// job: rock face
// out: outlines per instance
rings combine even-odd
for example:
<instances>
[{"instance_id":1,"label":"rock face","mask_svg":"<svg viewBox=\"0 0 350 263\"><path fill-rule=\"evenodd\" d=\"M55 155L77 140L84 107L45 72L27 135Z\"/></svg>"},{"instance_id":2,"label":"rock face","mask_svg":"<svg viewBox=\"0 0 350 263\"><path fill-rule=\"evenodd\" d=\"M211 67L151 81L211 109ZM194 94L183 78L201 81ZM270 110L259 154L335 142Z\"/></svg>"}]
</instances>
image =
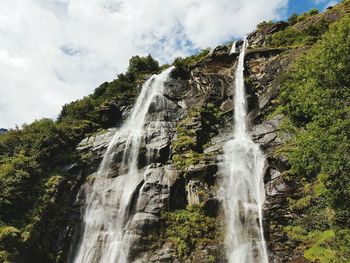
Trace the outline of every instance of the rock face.
<instances>
[{"instance_id":1,"label":"rock face","mask_svg":"<svg viewBox=\"0 0 350 263\"><path fill-rule=\"evenodd\" d=\"M6 132L7 132L7 130L2 128L0 128L0 134L2 134Z\"/></svg>"},{"instance_id":2,"label":"rock face","mask_svg":"<svg viewBox=\"0 0 350 263\"><path fill-rule=\"evenodd\" d=\"M162 113L162 122L155 124L152 120L152 105L149 110L143 146L140 151L139 162L140 173L144 175L133 196L130 207L130 216L127 221L126 226L130 242L129 261L137 263L146 262L226 262L222 233L218 234L216 245L207 241L183 254L179 254L174 239L169 238L167 232L168 222L164 217L164 213L182 210L188 207L200 207L202 215L212 220L223 223L223 213L216 189L221 179L221 175L218 166L222 159L222 145L233 137L233 76L238 54L230 54L230 45L217 48L192 69L189 79L170 80L164 96L168 104L167 110ZM299 257L292 253L294 246L281 232L284 223L293 216L286 211L286 197L296 189L291 183L284 180L283 174L289 167L288 160L281 157L275 157L274 153L288 138L281 136L279 129L284 117L281 114L268 119L268 115L275 106L274 100L279 92L278 76L285 70L302 49L264 49L264 35L284 28L285 24L281 23L265 30L269 32L251 34L248 38L252 48L247 51L245 66L250 127L253 140L261 146L267 157L268 162L264 179L266 192L265 217L266 237L271 255L271 262L287 262ZM112 128L104 132L84 139L79 145L78 149L87 161L87 166L84 170L85 184L81 187L76 203L77 209L84 203L84 192L95 175L96 171L110 140L117 129ZM106 117L106 126L111 125L109 114L116 114L119 119L126 114L112 106L100 110ZM114 161L114 173L117 178L121 159L117 156ZM182 162L176 161L175 155L177 151ZM184 138L189 140L189 148L185 145ZM145 161L146 156L151 156L149 160ZM186 133L189 129L193 133ZM194 134L192 138L187 134Z\"/></svg>"}]
</instances>

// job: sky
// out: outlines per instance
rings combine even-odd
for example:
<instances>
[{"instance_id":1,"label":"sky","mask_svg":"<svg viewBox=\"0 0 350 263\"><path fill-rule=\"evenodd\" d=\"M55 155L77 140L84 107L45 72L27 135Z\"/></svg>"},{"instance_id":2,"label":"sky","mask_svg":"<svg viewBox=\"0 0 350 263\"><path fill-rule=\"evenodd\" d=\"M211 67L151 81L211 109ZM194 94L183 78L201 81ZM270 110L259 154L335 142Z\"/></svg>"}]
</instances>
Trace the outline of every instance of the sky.
<instances>
[{"instance_id":1,"label":"sky","mask_svg":"<svg viewBox=\"0 0 350 263\"><path fill-rule=\"evenodd\" d=\"M338 1L330 0L179 0L12 0L1 0L0 5L0 128L11 128L45 117L56 118L64 104L88 95L101 83L112 80L127 68L129 58L134 55L145 55L150 54L162 63L171 62L175 57L190 55L196 50L208 47L212 47L243 36L253 30L258 23L264 20L277 20L286 19L291 13L300 13L315 7L322 10Z\"/></svg>"}]
</instances>

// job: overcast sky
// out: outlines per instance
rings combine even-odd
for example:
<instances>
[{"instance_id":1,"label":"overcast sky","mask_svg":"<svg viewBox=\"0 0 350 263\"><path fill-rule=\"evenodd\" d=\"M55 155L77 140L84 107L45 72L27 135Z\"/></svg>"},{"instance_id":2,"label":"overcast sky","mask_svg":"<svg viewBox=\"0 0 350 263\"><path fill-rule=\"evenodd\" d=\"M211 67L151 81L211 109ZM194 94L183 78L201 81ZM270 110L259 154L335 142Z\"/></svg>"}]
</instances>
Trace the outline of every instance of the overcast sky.
<instances>
[{"instance_id":1,"label":"overcast sky","mask_svg":"<svg viewBox=\"0 0 350 263\"><path fill-rule=\"evenodd\" d=\"M315 6L321 9L335 1L318 0L279 0L125 0L0 0L0 128L11 128L44 117L56 118L63 104L82 97L92 92L97 86L105 81L110 81L126 69L130 57L134 55L145 55L149 53L162 63L171 61L174 57L187 55L200 48L211 47L244 35L254 29L256 24L264 20L282 19L292 12L300 12Z\"/></svg>"}]
</instances>

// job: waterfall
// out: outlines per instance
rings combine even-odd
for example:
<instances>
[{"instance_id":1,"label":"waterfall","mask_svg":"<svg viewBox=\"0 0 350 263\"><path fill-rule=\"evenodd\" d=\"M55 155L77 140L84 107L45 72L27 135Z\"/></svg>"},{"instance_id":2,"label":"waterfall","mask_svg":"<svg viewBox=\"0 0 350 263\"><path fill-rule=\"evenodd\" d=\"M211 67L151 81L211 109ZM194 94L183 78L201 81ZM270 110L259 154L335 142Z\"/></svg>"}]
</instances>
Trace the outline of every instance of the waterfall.
<instances>
[{"instance_id":1,"label":"waterfall","mask_svg":"<svg viewBox=\"0 0 350 263\"><path fill-rule=\"evenodd\" d=\"M171 67L158 75L154 75L145 82L137 99L134 107L124 125L118 130L109 144L99 168L91 190L87 193L84 217L84 228L73 263L123 263L127 262L129 244L127 234L126 223L129 216L130 203L134 193L141 181L143 176L138 169L138 160L140 148L146 132L145 130L146 116L149 111L151 104L159 110L163 109L166 104L162 95L165 84L173 67ZM120 166L116 173L116 158ZM146 156L148 161L150 156Z\"/></svg>"},{"instance_id":2,"label":"waterfall","mask_svg":"<svg viewBox=\"0 0 350 263\"><path fill-rule=\"evenodd\" d=\"M232 54L237 52L236 41L234 41L231 48L230 53L231 54Z\"/></svg>"},{"instance_id":3,"label":"waterfall","mask_svg":"<svg viewBox=\"0 0 350 263\"><path fill-rule=\"evenodd\" d=\"M265 158L259 147L251 139L247 131L246 117L247 111L244 82L244 61L247 44L247 40L244 40L238 62L238 66L235 73L234 126L235 127L234 138L224 145L224 158L222 166L223 172L223 182L221 188L221 193L224 205L226 217L226 235L225 240L227 248L228 263L268 263L268 258L266 244L264 237L262 208L265 198L264 184L263 179Z\"/></svg>"}]
</instances>

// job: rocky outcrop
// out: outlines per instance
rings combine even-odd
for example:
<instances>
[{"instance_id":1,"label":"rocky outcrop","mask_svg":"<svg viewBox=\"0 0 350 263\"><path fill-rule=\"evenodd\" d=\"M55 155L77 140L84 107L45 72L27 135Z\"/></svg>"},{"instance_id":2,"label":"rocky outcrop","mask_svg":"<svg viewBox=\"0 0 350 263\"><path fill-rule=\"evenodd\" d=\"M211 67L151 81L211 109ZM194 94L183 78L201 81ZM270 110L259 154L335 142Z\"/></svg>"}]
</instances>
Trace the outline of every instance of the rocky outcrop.
<instances>
[{"instance_id":1,"label":"rocky outcrop","mask_svg":"<svg viewBox=\"0 0 350 263\"><path fill-rule=\"evenodd\" d=\"M287 22L280 21L282 22L272 23L268 23L261 25L261 28L252 33L248 36L249 43L252 48L257 48L266 46L266 40L268 36L284 29L288 26Z\"/></svg>"}]
</instances>

